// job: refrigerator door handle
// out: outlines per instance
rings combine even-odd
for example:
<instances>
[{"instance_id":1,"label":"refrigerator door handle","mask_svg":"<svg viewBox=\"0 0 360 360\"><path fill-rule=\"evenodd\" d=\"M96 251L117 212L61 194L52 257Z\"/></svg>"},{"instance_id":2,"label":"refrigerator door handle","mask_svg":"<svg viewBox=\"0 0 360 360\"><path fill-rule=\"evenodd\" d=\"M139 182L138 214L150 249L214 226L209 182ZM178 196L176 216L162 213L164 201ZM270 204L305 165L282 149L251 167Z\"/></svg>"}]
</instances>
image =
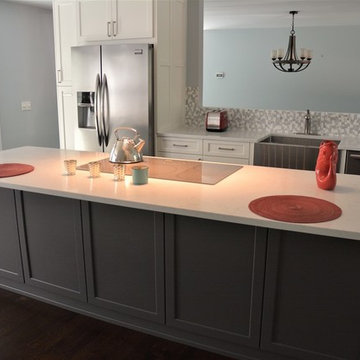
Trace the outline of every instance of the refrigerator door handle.
<instances>
[{"instance_id":1,"label":"refrigerator door handle","mask_svg":"<svg viewBox=\"0 0 360 360\"><path fill-rule=\"evenodd\" d=\"M100 99L101 93L101 83L100 76L98 73L96 77L95 90L95 123L97 134L99 146L101 146L103 142L103 137L100 120L101 114L100 109L101 111L101 97Z\"/></svg>"},{"instance_id":2,"label":"refrigerator door handle","mask_svg":"<svg viewBox=\"0 0 360 360\"><path fill-rule=\"evenodd\" d=\"M109 142L109 132L110 128L109 123L109 94L106 74L104 74L103 77L101 92L101 105L102 109L101 114L102 123L103 135L105 147L108 146Z\"/></svg>"}]
</instances>

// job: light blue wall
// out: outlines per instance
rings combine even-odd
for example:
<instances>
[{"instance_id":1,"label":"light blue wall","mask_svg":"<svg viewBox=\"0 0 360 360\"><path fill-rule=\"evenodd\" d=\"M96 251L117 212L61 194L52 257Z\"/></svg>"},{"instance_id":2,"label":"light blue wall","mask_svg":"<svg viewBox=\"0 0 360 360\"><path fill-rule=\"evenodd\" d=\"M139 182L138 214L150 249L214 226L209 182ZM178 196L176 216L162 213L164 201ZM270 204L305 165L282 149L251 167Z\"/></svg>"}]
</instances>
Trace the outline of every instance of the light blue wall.
<instances>
[{"instance_id":1,"label":"light blue wall","mask_svg":"<svg viewBox=\"0 0 360 360\"><path fill-rule=\"evenodd\" d=\"M25 5L16 4L0 1L0 47L1 51L0 60L0 124L3 149L27 145L39 146L58 147L59 143L57 118L56 89L52 11ZM32 111L21 111L21 104L22 100L30 100L32 104Z\"/></svg>"},{"instance_id":2,"label":"light blue wall","mask_svg":"<svg viewBox=\"0 0 360 360\"><path fill-rule=\"evenodd\" d=\"M286 49L288 40L289 30L284 29L209 30L204 32L203 105L229 108L241 108L295 110L303 110L308 108L312 110L334 112L360 112L360 43L359 39L360 31L359 25L351 27L303 28L296 29L298 51L303 47L313 49L314 57L311 65L304 72L296 73L283 73L275 69L271 62L270 51L281 47ZM225 72L225 79L215 79L216 72Z\"/></svg>"}]
</instances>

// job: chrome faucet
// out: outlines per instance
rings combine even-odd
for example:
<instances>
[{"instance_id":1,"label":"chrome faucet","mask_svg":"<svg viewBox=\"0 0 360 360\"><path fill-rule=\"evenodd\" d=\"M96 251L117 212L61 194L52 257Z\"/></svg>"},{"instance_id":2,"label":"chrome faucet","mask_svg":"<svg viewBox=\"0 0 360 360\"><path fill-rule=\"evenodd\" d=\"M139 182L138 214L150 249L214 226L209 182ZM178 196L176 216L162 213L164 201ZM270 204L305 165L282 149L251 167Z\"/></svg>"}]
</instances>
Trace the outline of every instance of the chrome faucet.
<instances>
[{"instance_id":1,"label":"chrome faucet","mask_svg":"<svg viewBox=\"0 0 360 360\"><path fill-rule=\"evenodd\" d=\"M307 112L304 119L305 119L305 124L304 133L307 134L311 134L311 119L310 110L308 109L307 108Z\"/></svg>"}]
</instances>

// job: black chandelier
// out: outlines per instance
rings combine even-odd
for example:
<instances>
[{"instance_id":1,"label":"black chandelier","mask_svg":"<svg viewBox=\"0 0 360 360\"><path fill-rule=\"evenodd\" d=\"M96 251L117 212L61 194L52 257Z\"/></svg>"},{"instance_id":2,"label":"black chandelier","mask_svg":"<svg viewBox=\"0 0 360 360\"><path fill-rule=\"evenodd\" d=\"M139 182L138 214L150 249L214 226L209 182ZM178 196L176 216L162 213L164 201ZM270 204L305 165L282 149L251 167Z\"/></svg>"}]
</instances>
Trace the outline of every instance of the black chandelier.
<instances>
[{"instance_id":1,"label":"black chandelier","mask_svg":"<svg viewBox=\"0 0 360 360\"><path fill-rule=\"evenodd\" d=\"M297 55L296 50L296 39L294 27L294 18L295 14L298 14L298 11L292 11L288 12L292 15L292 28L290 32L288 47L284 57L284 49L272 50L271 55L272 61L275 68L283 72L299 72L304 70L308 67L311 62L312 56L312 50L301 48L300 59Z\"/></svg>"}]
</instances>

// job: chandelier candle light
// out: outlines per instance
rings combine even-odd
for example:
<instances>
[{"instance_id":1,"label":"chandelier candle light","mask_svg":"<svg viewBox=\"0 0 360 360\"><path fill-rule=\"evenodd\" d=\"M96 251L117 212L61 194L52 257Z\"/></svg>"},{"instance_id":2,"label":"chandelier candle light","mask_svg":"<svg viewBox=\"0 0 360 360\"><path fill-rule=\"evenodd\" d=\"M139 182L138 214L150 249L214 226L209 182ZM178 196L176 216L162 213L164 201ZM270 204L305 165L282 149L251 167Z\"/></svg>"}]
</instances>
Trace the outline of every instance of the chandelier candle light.
<instances>
[{"instance_id":1,"label":"chandelier candle light","mask_svg":"<svg viewBox=\"0 0 360 360\"><path fill-rule=\"evenodd\" d=\"M292 28L290 32L288 48L286 53L284 57L284 49L272 50L271 53L271 57L275 68L283 72L299 72L304 70L308 67L311 62L312 56L312 50L301 48L300 57L299 59L296 52L296 39L294 27L294 18L295 14L298 14L298 11L291 11L289 12L292 16Z\"/></svg>"}]
</instances>

